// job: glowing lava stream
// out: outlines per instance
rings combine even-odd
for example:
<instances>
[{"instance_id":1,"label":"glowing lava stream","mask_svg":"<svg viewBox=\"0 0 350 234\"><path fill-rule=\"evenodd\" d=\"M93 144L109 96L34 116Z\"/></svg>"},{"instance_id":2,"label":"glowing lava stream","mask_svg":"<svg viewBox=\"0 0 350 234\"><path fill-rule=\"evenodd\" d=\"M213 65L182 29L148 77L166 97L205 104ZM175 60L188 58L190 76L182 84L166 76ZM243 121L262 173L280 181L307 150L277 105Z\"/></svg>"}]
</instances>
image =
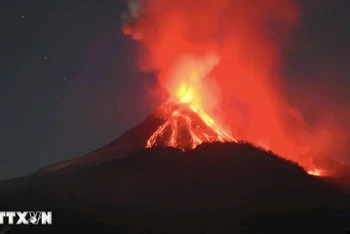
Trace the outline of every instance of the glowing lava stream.
<instances>
[{"instance_id":1,"label":"glowing lava stream","mask_svg":"<svg viewBox=\"0 0 350 234\"><path fill-rule=\"evenodd\" d=\"M159 145L176 148L183 150L192 149L205 142L236 142L236 140L228 134L223 131L215 124L214 120L207 115L203 110L196 106L186 103L178 103L180 104L170 105L170 107L164 107L165 122L157 128L157 130L151 135L146 144L146 148L150 148ZM166 114L170 111L170 114Z\"/></svg>"},{"instance_id":2,"label":"glowing lava stream","mask_svg":"<svg viewBox=\"0 0 350 234\"><path fill-rule=\"evenodd\" d=\"M197 105L193 103L195 93L193 89L182 86L177 93L177 103L165 105L160 109L161 117L165 122L159 126L146 142L146 148L150 148L156 146L162 146L171 147L183 150L193 149L205 142L237 142L234 138L222 130L206 112Z\"/></svg>"}]
</instances>

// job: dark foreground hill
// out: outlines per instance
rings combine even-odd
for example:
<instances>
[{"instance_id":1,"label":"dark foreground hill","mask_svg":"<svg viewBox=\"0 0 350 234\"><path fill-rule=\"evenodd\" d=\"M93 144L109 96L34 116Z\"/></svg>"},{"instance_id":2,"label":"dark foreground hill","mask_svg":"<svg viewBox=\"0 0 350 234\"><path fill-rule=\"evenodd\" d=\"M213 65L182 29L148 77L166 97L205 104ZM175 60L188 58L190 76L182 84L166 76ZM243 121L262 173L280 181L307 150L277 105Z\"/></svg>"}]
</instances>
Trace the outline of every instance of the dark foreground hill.
<instances>
[{"instance_id":1,"label":"dark foreground hill","mask_svg":"<svg viewBox=\"0 0 350 234\"><path fill-rule=\"evenodd\" d=\"M194 150L185 152L168 148L142 149L127 157L119 158L88 167L78 167L74 170L64 170L44 171L26 177L0 182L0 210L53 210L53 225L45 227L13 227L10 233L167 233L344 233L350 229L350 194L337 188L323 178L310 176L296 164L246 144L217 143L200 146Z\"/></svg>"}]
</instances>

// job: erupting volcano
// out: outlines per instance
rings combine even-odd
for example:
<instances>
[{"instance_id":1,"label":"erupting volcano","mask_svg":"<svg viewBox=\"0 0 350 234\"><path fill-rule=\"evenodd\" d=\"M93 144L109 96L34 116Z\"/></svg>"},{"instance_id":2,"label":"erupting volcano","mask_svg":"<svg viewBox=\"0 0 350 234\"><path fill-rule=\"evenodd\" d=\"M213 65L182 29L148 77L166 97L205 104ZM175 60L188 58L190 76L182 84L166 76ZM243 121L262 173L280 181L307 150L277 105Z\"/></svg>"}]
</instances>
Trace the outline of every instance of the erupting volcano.
<instances>
[{"instance_id":1,"label":"erupting volcano","mask_svg":"<svg viewBox=\"0 0 350 234\"><path fill-rule=\"evenodd\" d=\"M184 151L196 148L200 143L246 141L296 162L312 175L324 175L326 171L314 165L314 159L329 153L338 131L332 124L331 128L320 120L320 124L309 123L300 107L291 104L293 100L286 95L286 89L283 77L283 57L286 53L284 44L292 28L297 25L300 11L294 0L289 0L282 3L274 1L250 4L243 0L215 2L209 0L201 1L201 8L187 0L180 0L175 3L171 0L128 0L128 8L122 15L124 33L138 42L139 55L136 59L141 72L151 73L157 78L158 84L157 88L166 91L170 98L153 114L160 124L150 125L146 140L142 143L147 149L157 146L177 148ZM280 29L275 33L282 37L272 39L268 29L271 27Z\"/></svg>"},{"instance_id":2,"label":"erupting volcano","mask_svg":"<svg viewBox=\"0 0 350 234\"><path fill-rule=\"evenodd\" d=\"M193 149L202 143L207 142L235 142L236 140L222 129L222 128L202 107L204 102L203 93L209 93L208 87L203 84L211 70L215 67L219 60L218 56L214 54L208 54L204 57L184 56L164 75L171 78L165 85L170 96L168 102L160 107L154 115L163 120L161 124L150 137L147 141L146 146L148 148L155 146L164 146L171 147L183 150Z\"/></svg>"},{"instance_id":3,"label":"erupting volcano","mask_svg":"<svg viewBox=\"0 0 350 234\"><path fill-rule=\"evenodd\" d=\"M193 149L202 143L207 142L233 142L236 140L223 131L216 125L215 121L211 118L201 109L189 103L184 103L172 104L164 104L156 113L156 115L164 120L164 123L162 123L147 141L146 146L148 148L155 146L164 146L176 148L183 150Z\"/></svg>"}]
</instances>

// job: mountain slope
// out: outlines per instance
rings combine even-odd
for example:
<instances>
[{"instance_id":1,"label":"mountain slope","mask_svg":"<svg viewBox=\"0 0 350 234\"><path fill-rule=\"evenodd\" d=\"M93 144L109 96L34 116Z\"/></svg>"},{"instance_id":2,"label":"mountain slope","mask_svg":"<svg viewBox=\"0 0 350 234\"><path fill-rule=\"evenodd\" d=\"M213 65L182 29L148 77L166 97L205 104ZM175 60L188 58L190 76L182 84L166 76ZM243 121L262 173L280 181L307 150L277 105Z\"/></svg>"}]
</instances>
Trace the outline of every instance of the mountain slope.
<instances>
[{"instance_id":1,"label":"mountain slope","mask_svg":"<svg viewBox=\"0 0 350 234\"><path fill-rule=\"evenodd\" d=\"M237 198L240 205L243 199L254 199L241 206L250 206L255 207L259 203L276 202L284 200L287 206L291 205L290 194L295 194L292 199L300 199L305 201L304 205L321 204L321 200L336 190L319 179L306 174L303 169L295 164L269 153L262 151L247 144L236 144L232 143L203 145L192 151L184 152L173 149L154 148L141 150L129 157L112 160L94 167L68 172L62 176L54 172L34 175L20 179L17 185L13 185L15 180L3 181L0 187L5 188L7 184L11 184L12 190L25 190L29 188L36 193L50 189L56 197L56 190L74 193L76 196L80 195L88 199L95 199L110 204L106 201L132 205L141 204L147 206L154 207L153 201L159 204L162 200L169 205L175 205L171 199L173 192L178 194L177 198L179 203L181 193L187 208L187 201L193 205L197 203L203 206L207 203L208 196L217 201L207 205L215 207L222 203L225 207L231 203ZM107 189L109 193L93 194L99 189ZM27 203L28 199L18 200ZM189 195L185 196L187 188Z\"/></svg>"},{"instance_id":2,"label":"mountain slope","mask_svg":"<svg viewBox=\"0 0 350 234\"><path fill-rule=\"evenodd\" d=\"M135 127L129 130L123 134L115 140L106 145L87 154L73 159L57 163L41 169L39 172L43 173L51 171L68 171L75 170L78 168L82 168L94 166L104 162L107 162L111 160L129 155L142 149L145 147L147 140L154 132L157 128L160 125L165 121L154 113L146 118L145 120Z\"/></svg>"},{"instance_id":3,"label":"mountain slope","mask_svg":"<svg viewBox=\"0 0 350 234\"><path fill-rule=\"evenodd\" d=\"M204 111L186 103L166 103L157 109L154 113L149 116L140 124L123 134L119 138L103 147L100 148L81 157L54 164L40 170L40 172L55 171L59 170L61 171L74 170L78 168L94 166L117 158L129 155L143 148L158 147L171 147L183 150L187 150L192 149L205 142L235 142L235 140L220 129Z\"/></svg>"},{"instance_id":4,"label":"mountain slope","mask_svg":"<svg viewBox=\"0 0 350 234\"><path fill-rule=\"evenodd\" d=\"M80 217L88 217L103 225L126 226L130 228L136 228L135 232L119 232L123 233L140 233L137 228L146 229L150 226L158 230L179 230L171 233L184 233L184 227L190 234L214 228L215 233L232 233L237 227L241 227L240 222L231 227L232 220L244 220L261 225L255 217L270 215L297 214L297 219L302 211L309 217L320 209L325 209L327 215L330 209L344 217L350 214L350 194L338 189L321 178L308 175L302 168L291 162L247 144L225 143L202 144L192 151L184 151L168 148L160 148L142 149L126 157L117 158L95 166L81 168L60 173L56 171L48 171L17 179L0 182L0 208L14 210L54 210L57 216L57 227L68 221L64 218L70 214L78 214L74 219L80 220ZM223 231L218 231L221 227L215 220L223 220ZM341 220L333 220L334 224ZM318 223L312 222L310 227Z\"/></svg>"}]
</instances>

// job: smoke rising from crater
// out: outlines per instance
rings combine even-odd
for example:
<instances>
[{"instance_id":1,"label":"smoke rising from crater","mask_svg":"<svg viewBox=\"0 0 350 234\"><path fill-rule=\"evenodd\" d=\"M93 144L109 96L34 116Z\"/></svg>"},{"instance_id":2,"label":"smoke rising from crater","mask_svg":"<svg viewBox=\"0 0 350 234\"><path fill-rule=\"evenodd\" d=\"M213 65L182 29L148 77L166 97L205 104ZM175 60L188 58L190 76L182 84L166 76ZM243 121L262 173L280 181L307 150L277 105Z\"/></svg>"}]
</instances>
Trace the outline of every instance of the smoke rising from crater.
<instances>
[{"instance_id":1,"label":"smoke rising from crater","mask_svg":"<svg viewBox=\"0 0 350 234\"><path fill-rule=\"evenodd\" d=\"M199 1L179 0L128 0L128 9L123 15L123 32L140 42L140 51L138 59L140 70L147 72L153 72L157 75L160 86L171 93L172 89L174 68L180 63L187 64L200 59L210 54L217 58L217 63L214 63L209 72L197 82L203 85L205 92L200 92L203 105L209 113L229 127L232 134L236 139L250 141L306 166L314 164L315 159L329 154L336 149L340 152L345 152L347 135L339 120L350 115L339 113L343 108L333 106L333 101L323 102L320 97L318 102L309 103L310 96L321 97L320 93L312 93L313 90L303 90L296 84L297 88L287 87L283 73L284 59L290 44L291 30L300 23L301 11L296 1L292 0L277 1L271 0L260 1L240 0L203 0ZM295 98L292 106L285 90L292 89L293 96L302 98ZM310 110L319 114L311 120L306 117Z\"/></svg>"}]
</instances>

